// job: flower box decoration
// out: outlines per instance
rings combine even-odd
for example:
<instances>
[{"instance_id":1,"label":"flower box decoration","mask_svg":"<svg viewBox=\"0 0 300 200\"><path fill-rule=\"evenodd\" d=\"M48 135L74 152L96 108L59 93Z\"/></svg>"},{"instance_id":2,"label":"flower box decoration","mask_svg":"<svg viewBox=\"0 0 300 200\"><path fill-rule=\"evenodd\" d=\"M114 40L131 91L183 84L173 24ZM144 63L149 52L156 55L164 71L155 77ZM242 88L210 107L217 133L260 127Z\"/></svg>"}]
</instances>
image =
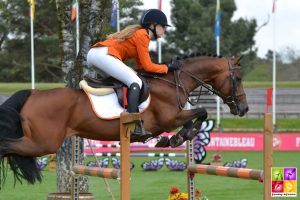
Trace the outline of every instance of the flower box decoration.
<instances>
[{"instance_id":1,"label":"flower box decoration","mask_svg":"<svg viewBox=\"0 0 300 200\"><path fill-rule=\"evenodd\" d=\"M181 193L177 187L171 187L170 189L170 193L167 200L188 200L188 193L182 192ZM194 200L208 200L208 198L204 195L202 191L198 189L196 189L195 192L195 196Z\"/></svg>"},{"instance_id":2,"label":"flower box decoration","mask_svg":"<svg viewBox=\"0 0 300 200\"><path fill-rule=\"evenodd\" d=\"M213 155L211 161L211 163L209 164L216 166L223 166L222 157L220 154L216 153L214 154Z\"/></svg>"}]
</instances>

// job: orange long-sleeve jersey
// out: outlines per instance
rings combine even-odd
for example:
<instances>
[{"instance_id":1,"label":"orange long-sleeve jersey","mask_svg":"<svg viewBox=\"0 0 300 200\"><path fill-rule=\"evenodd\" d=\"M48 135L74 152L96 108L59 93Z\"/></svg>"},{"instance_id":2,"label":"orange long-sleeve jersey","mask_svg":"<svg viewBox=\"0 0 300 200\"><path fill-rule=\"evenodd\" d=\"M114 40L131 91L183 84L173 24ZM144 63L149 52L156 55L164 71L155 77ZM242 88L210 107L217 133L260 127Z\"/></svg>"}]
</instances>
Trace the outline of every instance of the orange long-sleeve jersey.
<instances>
[{"instance_id":1,"label":"orange long-sleeve jersey","mask_svg":"<svg viewBox=\"0 0 300 200\"><path fill-rule=\"evenodd\" d=\"M149 53L148 49L150 41L149 35L147 33L145 29L138 29L131 37L123 41L118 41L112 38L109 39L95 44L91 47L105 46L108 47L108 54L113 56L123 61L125 61L129 59L135 59L136 64L138 68L141 68L148 72L157 73L167 73L168 69L166 65L162 64L156 64L152 63Z\"/></svg>"}]
</instances>

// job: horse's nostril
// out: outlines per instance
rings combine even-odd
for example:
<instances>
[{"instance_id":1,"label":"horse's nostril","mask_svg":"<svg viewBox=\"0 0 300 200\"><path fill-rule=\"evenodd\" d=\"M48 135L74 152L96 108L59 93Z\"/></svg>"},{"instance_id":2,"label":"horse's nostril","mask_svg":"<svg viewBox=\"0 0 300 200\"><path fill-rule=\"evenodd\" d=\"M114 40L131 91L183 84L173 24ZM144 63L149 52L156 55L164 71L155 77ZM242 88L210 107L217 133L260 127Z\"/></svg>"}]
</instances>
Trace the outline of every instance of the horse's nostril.
<instances>
[{"instance_id":1,"label":"horse's nostril","mask_svg":"<svg viewBox=\"0 0 300 200\"><path fill-rule=\"evenodd\" d=\"M248 106L245 108L245 112L248 112L249 111L249 107Z\"/></svg>"}]
</instances>

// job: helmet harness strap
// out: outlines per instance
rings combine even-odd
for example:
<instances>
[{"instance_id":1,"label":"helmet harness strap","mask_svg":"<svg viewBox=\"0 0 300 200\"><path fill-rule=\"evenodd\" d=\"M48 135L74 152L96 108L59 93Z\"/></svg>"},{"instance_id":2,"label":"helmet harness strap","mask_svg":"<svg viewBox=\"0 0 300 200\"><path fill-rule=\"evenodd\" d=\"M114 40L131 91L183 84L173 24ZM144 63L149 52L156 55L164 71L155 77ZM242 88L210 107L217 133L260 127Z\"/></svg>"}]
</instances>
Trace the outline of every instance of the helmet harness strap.
<instances>
[{"instance_id":1,"label":"helmet harness strap","mask_svg":"<svg viewBox=\"0 0 300 200\"><path fill-rule=\"evenodd\" d=\"M158 39L157 32L156 33L156 28L157 24L154 24L154 28L153 29L149 27L146 29L149 29L153 34L155 39Z\"/></svg>"}]
</instances>

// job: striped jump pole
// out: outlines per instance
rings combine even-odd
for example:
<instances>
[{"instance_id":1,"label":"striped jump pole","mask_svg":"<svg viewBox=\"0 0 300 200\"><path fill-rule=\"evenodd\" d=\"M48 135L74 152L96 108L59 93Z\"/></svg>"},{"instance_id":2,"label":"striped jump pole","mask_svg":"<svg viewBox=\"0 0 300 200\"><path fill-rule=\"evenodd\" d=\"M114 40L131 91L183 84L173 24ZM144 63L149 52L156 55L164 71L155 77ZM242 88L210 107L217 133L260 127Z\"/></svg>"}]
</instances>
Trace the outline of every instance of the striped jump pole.
<instances>
[{"instance_id":1,"label":"striped jump pole","mask_svg":"<svg viewBox=\"0 0 300 200\"><path fill-rule=\"evenodd\" d=\"M76 136L75 135L72 139L72 168L80 163L79 159L80 157L81 152L80 151L80 138ZM72 170L71 172L71 196L72 200L79 200L80 193L79 189L80 179L79 181L79 176L75 175L75 174Z\"/></svg>"},{"instance_id":2,"label":"striped jump pole","mask_svg":"<svg viewBox=\"0 0 300 200\"><path fill-rule=\"evenodd\" d=\"M130 153L130 157L186 157L186 154L184 153ZM120 157L121 155L121 153L110 153L106 152L108 153L95 153L96 156L105 157ZM88 156L93 156L91 155L85 155Z\"/></svg>"},{"instance_id":3,"label":"striped jump pole","mask_svg":"<svg viewBox=\"0 0 300 200\"><path fill-rule=\"evenodd\" d=\"M99 150L96 148L120 148L120 145L118 144L93 144L89 145L86 145L86 147L92 147L96 150ZM132 148L153 148L157 149L158 148L154 146L157 144L136 144L134 143L129 146ZM181 148L176 148L182 150L185 146L183 145L178 146ZM170 146L169 148L171 148ZM172 149L174 149L173 147Z\"/></svg>"},{"instance_id":4,"label":"striped jump pole","mask_svg":"<svg viewBox=\"0 0 300 200\"><path fill-rule=\"evenodd\" d=\"M94 167L90 167L82 165L77 165L73 167L73 170L74 174L78 174L92 176L100 177L104 178L113 179L118 179L119 177L119 172L117 169L111 168L106 168Z\"/></svg>"},{"instance_id":5,"label":"striped jump pole","mask_svg":"<svg viewBox=\"0 0 300 200\"><path fill-rule=\"evenodd\" d=\"M271 168L273 165L273 134L272 117L272 113L265 113L264 118L264 137L263 141L264 147L263 149L264 159L263 158L264 164L263 171L261 170L238 168L226 167L209 165L193 164L193 146L188 143L187 148L188 157L187 158L188 168L187 166L188 184L188 200L194 200L194 175L198 173L201 174L215 175L222 176L256 180L263 181L264 185L263 200L272 200L271 193Z\"/></svg>"},{"instance_id":6,"label":"striped jump pole","mask_svg":"<svg viewBox=\"0 0 300 200\"><path fill-rule=\"evenodd\" d=\"M192 164L187 167L189 173L192 173L197 174L195 173L203 174L214 175L231 177L247 179L260 180L264 179L263 178L263 171L261 170L250 169L242 168L225 167L221 166L206 165L198 164Z\"/></svg>"}]
</instances>

